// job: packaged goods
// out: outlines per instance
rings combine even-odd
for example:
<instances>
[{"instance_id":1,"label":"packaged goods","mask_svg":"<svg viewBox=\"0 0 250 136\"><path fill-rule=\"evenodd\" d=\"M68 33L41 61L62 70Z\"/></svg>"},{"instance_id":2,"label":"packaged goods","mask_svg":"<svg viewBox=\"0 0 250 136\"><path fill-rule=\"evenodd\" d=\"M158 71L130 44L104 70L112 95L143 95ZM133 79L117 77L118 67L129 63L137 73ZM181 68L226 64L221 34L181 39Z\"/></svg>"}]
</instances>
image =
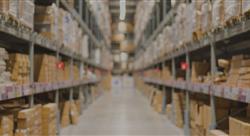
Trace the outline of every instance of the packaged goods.
<instances>
[{"instance_id":1,"label":"packaged goods","mask_svg":"<svg viewBox=\"0 0 250 136\"><path fill-rule=\"evenodd\" d=\"M9 61L7 63L7 70L10 71L11 75L11 80L17 82L19 84L28 84L30 80L30 62L28 56L29 55L17 53L12 53L10 54L9 55Z\"/></svg>"},{"instance_id":2,"label":"packaged goods","mask_svg":"<svg viewBox=\"0 0 250 136\"><path fill-rule=\"evenodd\" d=\"M56 134L56 121L57 109L57 105L54 103L50 103L52 104L47 104L42 107L42 135L47 136L51 135L55 136Z\"/></svg>"},{"instance_id":3,"label":"packaged goods","mask_svg":"<svg viewBox=\"0 0 250 136\"><path fill-rule=\"evenodd\" d=\"M19 17L22 24L26 26L32 30L33 30L34 24L34 20L35 6L32 0L20 0L19 3ZM12 1L14 0L10 0Z\"/></svg>"},{"instance_id":4,"label":"packaged goods","mask_svg":"<svg viewBox=\"0 0 250 136\"><path fill-rule=\"evenodd\" d=\"M44 54L36 54L34 60L35 58L35 67L34 72L35 76L34 78L36 82L43 82L47 83L51 82L55 82L57 79L56 75L57 69L56 67L57 61L56 57Z\"/></svg>"},{"instance_id":5,"label":"packaged goods","mask_svg":"<svg viewBox=\"0 0 250 136\"><path fill-rule=\"evenodd\" d=\"M13 135L14 127L14 116L10 114L11 115L1 115L0 118L0 135L5 136L5 135L7 136L11 136Z\"/></svg>"},{"instance_id":6,"label":"packaged goods","mask_svg":"<svg viewBox=\"0 0 250 136\"><path fill-rule=\"evenodd\" d=\"M211 130L208 132L208 136L227 136L229 135L224 132L220 130Z\"/></svg>"},{"instance_id":7,"label":"packaged goods","mask_svg":"<svg viewBox=\"0 0 250 136\"><path fill-rule=\"evenodd\" d=\"M242 5L241 0L231 0L229 1L225 0L224 3L224 7L225 19L225 23L234 23L230 21L236 21L240 19L240 15L242 14Z\"/></svg>"},{"instance_id":8,"label":"packaged goods","mask_svg":"<svg viewBox=\"0 0 250 136\"><path fill-rule=\"evenodd\" d=\"M17 120L17 127L16 131L17 135L21 135L25 134L30 135L41 135L42 133L42 107L41 105L37 105L33 108L22 110L18 113Z\"/></svg>"},{"instance_id":9,"label":"packaged goods","mask_svg":"<svg viewBox=\"0 0 250 136\"><path fill-rule=\"evenodd\" d=\"M62 128L63 128L67 127L70 123L70 115L69 117L70 113L70 101L67 101L63 103L62 111L61 115L62 113L61 118L61 124Z\"/></svg>"},{"instance_id":10,"label":"packaged goods","mask_svg":"<svg viewBox=\"0 0 250 136\"><path fill-rule=\"evenodd\" d=\"M213 29L216 29L222 26L223 26L224 22L224 18L225 12L224 7L225 9L224 4L224 0L217 0L213 2L212 11L212 20L213 24L212 22L213 26L212 25Z\"/></svg>"},{"instance_id":11,"label":"packaged goods","mask_svg":"<svg viewBox=\"0 0 250 136\"><path fill-rule=\"evenodd\" d=\"M209 32L212 28L212 7L211 2L207 1L206 3L205 1L202 5L201 12L202 15L201 20L202 24L201 22L201 27L203 34Z\"/></svg>"},{"instance_id":12,"label":"packaged goods","mask_svg":"<svg viewBox=\"0 0 250 136\"><path fill-rule=\"evenodd\" d=\"M70 119L72 124L77 124L79 120L79 112L76 106L75 102L71 101L73 102L70 102Z\"/></svg>"},{"instance_id":13,"label":"packaged goods","mask_svg":"<svg viewBox=\"0 0 250 136\"><path fill-rule=\"evenodd\" d=\"M245 136L250 134L250 120L249 118L237 117L230 117L229 122L229 136L237 136L235 135L241 136Z\"/></svg>"},{"instance_id":14,"label":"packaged goods","mask_svg":"<svg viewBox=\"0 0 250 136\"><path fill-rule=\"evenodd\" d=\"M42 35L52 40L57 40L59 37L58 33L59 29L58 20L59 22L58 15L59 17L58 9L55 4L50 5L52 6L36 6L35 9L35 31L36 31Z\"/></svg>"},{"instance_id":15,"label":"packaged goods","mask_svg":"<svg viewBox=\"0 0 250 136\"><path fill-rule=\"evenodd\" d=\"M192 62L192 73L191 78L192 82L203 82L205 77L209 71L210 67L209 63L205 62Z\"/></svg>"},{"instance_id":16,"label":"packaged goods","mask_svg":"<svg viewBox=\"0 0 250 136\"><path fill-rule=\"evenodd\" d=\"M174 111L176 126L180 128L182 128L184 124L184 94L179 92L174 92L173 95L173 101L175 108L174 106Z\"/></svg>"},{"instance_id":17,"label":"packaged goods","mask_svg":"<svg viewBox=\"0 0 250 136\"><path fill-rule=\"evenodd\" d=\"M156 91L154 96L153 97L153 102L152 106L153 106L155 111L159 113L163 112L162 111L162 108L163 94L162 92Z\"/></svg>"}]
</instances>

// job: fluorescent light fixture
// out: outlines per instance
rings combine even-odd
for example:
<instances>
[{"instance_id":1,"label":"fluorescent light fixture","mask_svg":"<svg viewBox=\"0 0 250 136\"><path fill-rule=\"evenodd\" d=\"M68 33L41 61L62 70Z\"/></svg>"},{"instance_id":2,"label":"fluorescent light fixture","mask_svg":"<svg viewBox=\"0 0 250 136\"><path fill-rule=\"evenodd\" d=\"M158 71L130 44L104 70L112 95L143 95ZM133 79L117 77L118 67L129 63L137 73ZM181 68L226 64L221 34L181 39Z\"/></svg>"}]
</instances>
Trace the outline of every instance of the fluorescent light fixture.
<instances>
[{"instance_id":1,"label":"fluorescent light fixture","mask_svg":"<svg viewBox=\"0 0 250 136\"><path fill-rule=\"evenodd\" d=\"M120 20L125 20L126 14L126 0L120 0Z\"/></svg>"}]
</instances>

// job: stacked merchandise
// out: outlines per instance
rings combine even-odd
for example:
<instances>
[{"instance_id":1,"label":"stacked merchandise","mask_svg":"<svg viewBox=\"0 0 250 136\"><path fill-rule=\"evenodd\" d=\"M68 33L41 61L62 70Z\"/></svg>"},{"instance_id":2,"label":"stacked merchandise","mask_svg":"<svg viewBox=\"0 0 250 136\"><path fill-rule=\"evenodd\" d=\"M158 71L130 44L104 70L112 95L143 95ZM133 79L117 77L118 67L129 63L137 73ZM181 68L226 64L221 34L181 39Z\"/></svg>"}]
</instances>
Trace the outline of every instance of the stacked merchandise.
<instances>
[{"instance_id":1,"label":"stacked merchandise","mask_svg":"<svg viewBox=\"0 0 250 136\"><path fill-rule=\"evenodd\" d=\"M80 78L80 74L79 67L77 65L73 65L73 73L74 77L73 75L74 79L73 77L74 80L79 80Z\"/></svg>"},{"instance_id":2,"label":"stacked merchandise","mask_svg":"<svg viewBox=\"0 0 250 136\"><path fill-rule=\"evenodd\" d=\"M83 34L81 29L79 29L78 23L74 20L73 19L70 13L64 10L59 8L54 4L50 5L52 6L36 6L35 13L35 31L36 31L40 34L51 40L55 40L56 41L60 43L58 44L62 44L68 49L70 49L75 53L81 54L81 47L83 42L82 42L84 37L82 36Z\"/></svg>"},{"instance_id":3,"label":"stacked merchandise","mask_svg":"<svg viewBox=\"0 0 250 136\"><path fill-rule=\"evenodd\" d=\"M169 66L165 66L162 70L161 79L167 81L172 79L172 75L170 69L170 67Z\"/></svg>"},{"instance_id":4,"label":"stacked merchandise","mask_svg":"<svg viewBox=\"0 0 250 136\"><path fill-rule=\"evenodd\" d=\"M0 135L5 136L11 136L13 135L14 127L14 119L13 115L1 115L0 118Z\"/></svg>"},{"instance_id":5,"label":"stacked merchandise","mask_svg":"<svg viewBox=\"0 0 250 136\"><path fill-rule=\"evenodd\" d=\"M56 57L44 54L36 54L34 60L35 58L35 67L34 71L35 75L35 80L36 82L47 83L51 83L56 81L57 79L56 71L57 73L56 65L57 61Z\"/></svg>"},{"instance_id":6,"label":"stacked merchandise","mask_svg":"<svg viewBox=\"0 0 250 136\"><path fill-rule=\"evenodd\" d=\"M162 105L163 97L163 93L159 91L155 91L155 93L153 97L153 100L152 105L155 111L159 113L162 112Z\"/></svg>"},{"instance_id":7,"label":"stacked merchandise","mask_svg":"<svg viewBox=\"0 0 250 136\"><path fill-rule=\"evenodd\" d=\"M98 27L99 25L101 32L105 35L103 35L105 40L106 40L108 45L112 44L111 43L110 39L111 35L111 25L109 6L109 1L107 0L90 0L89 2L91 6L91 9L95 15L97 21Z\"/></svg>"},{"instance_id":8,"label":"stacked merchandise","mask_svg":"<svg viewBox=\"0 0 250 136\"><path fill-rule=\"evenodd\" d=\"M42 133L42 106L40 105L38 105L33 108L22 110L18 113L17 120L17 129L15 131L15 135L19 136L28 135L41 135Z\"/></svg>"},{"instance_id":9,"label":"stacked merchandise","mask_svg":"<svg viewBox=\"0 0 250 136\"><path fill-rule=\"evenodd\" d=\"M16 53L13 53L9 54L9 60L7 64L7 70L11 72L11 80L17 82L19 84L25 84L29 83L30 79L30 64L28 55L24 54Z\"/></svg>"},{"instance_id":10,"label":"stacked merchandise","mask_svg":"<svg viewBox=\"0 0 250 136\"><path fill-rule=\"evenodd\" d=\"M245 136L249 135L250 131L250 118L248 117L249 118L243 117L230 117L229 126L229 136L237 136L235 135L241 136Z\"/></svg>"},{"instance_id":11,"label":"stacked merchandise","mask_svg":"<svg viewBox=\"0 0 250 136\"><path fill-rule=\"evenodd\" d=\"M208 73L210 68L209 63L205 62L206 61L202 62L196 61L198 62L192 62L192 66L191 79L192 82L202 82L206 81L207 75Z\"/></svg>"},{"instance_id":12,"label":"stacked merchandise","mask_svg":"<svg viewBox=\"0 0 250 136\"><path fill-rule=\"evenodd\" d=\"M42 107L42 135L47 136L55 136L56 134L56 121L57 109L57 105L53 103L49 104L47 104L43 106Z\"/></svg>"},{"instance_id":13,"label":"stacked merchandise","mask_svg":"<svg viewBox=\"0 0 250 136\"><path fill-rule=\"evenodd\" d=\"M140 41L138 40L140 40L140 36L141 36L145 28L146 28L147 22L149 22L151 16L155 3L155 1L154 0L149 2L148 0L145 0L138 2L138 5L136 9L135 20L135 31L134 29L135 37L134 42L136 46ZM146 9L148 10L145 10Z\"/></svg>"},{"instance_id":14,"label":"stacked merchandise","mask_svg":"<svg viewBox=\"0 0 250 136\"><path fill-rule=\"evenodd\" d=\"M10 78L11 76L10 72L5 71L7 70L6 61L10 61L9 60L8 52L3 48L0 48L0 59L1 57L0 62L0 84L4 84L10 82Z\"/></svg>"},{"instance_id":15,"label":"stacked merchandise","mask_svg":"<svg viewBox=\"0 0 250 136\"><path fill-rule=\"evenodd\" d=\"M250 68L249 61L249 56L245 55L236 55L238 56L233 56L232 61L231 59L231 64L229 73L228 77L227 82L226 84L230 86L237 87L235 86L246 88L244 87L249 87L250 80L249 75L249 66Z\"/></svg>"},{"instance_id":16,"label":"stacked merchandise","mask_svg":"<svg viewBox=\"0 0 250 136\"><path fill-rule=\"evenodd\" d=\"M243 14L249 14L250 8L250 2L245 0L237 0L229 1L219 0L211 2L204 0L195 0L188 4L186 3L180 3L176 11L177 14L172 24L164 28L162 33L158 35L156 39L150 43L153 46L148 46L144 54L139 57L135 63L135 68L143 67L147 64L150 64L162 57L162 55L170 53L175 50L183 47L194 41L200 40L210 33L216 31L221 28L230 26L234 24L239 21ZM161 37L165 37L163 42ZM145 23L147 21L140 21ZM136 41L139 40L135 38L135 42ZM135 30L138 34L137 30ZM140 28L136 27L134 28ZM144 25L139 25L140 26Z\"/></svg>"},{"instance_id":17,"label":"stacked merchandise","mask_svg":"<svg viewBox=\"0 0 250 136\"><path fill-rule=\"evenodd\" d=\"M70 103L70 117L71 123L75 125L78 124L79 118L79 111L77 107L75 102L73 101L71 102Z\"/></svg>"},{"instance_id":18,"label":"stacked merchandise","mask_svg":"<svg viewBox=\"0 0 250 136\"><path fill-rule=\"evenodd\" d=\"M177 127L182 128L184 123L184 94L181 92L176 92L178 91L174 92L173 93L173 98L174 108L175 122Z\"/></svg>"},{"instance_id":19,"label":"stacked merchandise","mask_svg":"<svg viewBox=\"0 0 250 136\"><path fill-rule=\"evenodd\" d=\"M59 38L58 31L58 17L59 17L58 13L58 9L55 4L50 5L52 6L36 6L35 9L35 31L44 36L52 40L53 39L57 39Z\"/></svg>"},{"instance_id":20,"label":"stacked merchandise","mask_svg":"<svg viewBox=\"0 0 250 136\"><path fill-rule=\"evenodd\" d=\"M4 15L5 16L9 17L14 21L20 22L23 25L28 28L32 30L33 29L34 15L34 8L35 8L34 4L32 0L19 1L15 0L3 0L1 1L0 2L0 13Z\"/></svg>"},{"instance_id":21,"label":"stacked merchandise","mask_svg":"<svg viewBox=\"0 0 250 136\"><path fill-rule=\"evenodd\" d=\"M61 103L61 106L59 107L63 107L60 109L62 109L61 118L61 127L63 128L67 127L70 123L70 117L69 119L70 109L70 101L68 101Z\"/></svg>"}]
</instances>

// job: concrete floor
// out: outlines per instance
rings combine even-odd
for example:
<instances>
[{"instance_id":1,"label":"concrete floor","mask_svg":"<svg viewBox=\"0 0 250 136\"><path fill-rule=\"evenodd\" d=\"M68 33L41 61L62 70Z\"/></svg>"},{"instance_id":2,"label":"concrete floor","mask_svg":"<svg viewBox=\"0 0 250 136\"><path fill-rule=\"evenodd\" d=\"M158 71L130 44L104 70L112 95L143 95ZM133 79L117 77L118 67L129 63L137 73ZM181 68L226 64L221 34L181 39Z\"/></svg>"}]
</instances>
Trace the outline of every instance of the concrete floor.
<instances>
[{"instance_id":1,"label":"concrete floor","mask_svg":"<svg viewBox=\"0 0 250 136\"><path fill-rule=\"evenodd\" d=\"M85 110L80 118L79 124L75 126L70 126L62 130L61 135L67 136L86 135L147 135L167 135L176 136L183 135L182 130L177 128L173 125L167 120L166 116L158 114L151 108L147 99L143 95L136 91L132 88L113 88L113 91L109 93L106 93L102 96Z\"/></svg>"}]
</instances>

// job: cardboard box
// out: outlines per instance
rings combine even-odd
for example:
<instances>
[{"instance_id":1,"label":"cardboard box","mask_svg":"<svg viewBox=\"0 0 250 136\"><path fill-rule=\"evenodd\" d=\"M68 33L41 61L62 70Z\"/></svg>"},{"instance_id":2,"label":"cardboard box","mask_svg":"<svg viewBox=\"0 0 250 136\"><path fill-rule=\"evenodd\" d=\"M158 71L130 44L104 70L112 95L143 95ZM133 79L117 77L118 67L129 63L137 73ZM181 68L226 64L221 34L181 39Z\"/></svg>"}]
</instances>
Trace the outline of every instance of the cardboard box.
<instances>
[{"instance_id":1,"label":"cardboard box","mask_svg":"<svg viewBox=\"0 0 250 136\"><path fill-rule=\"evenodd\" d=\"M241 117L230 117L229 120L229 136L246 136L250 134L250 120L249 118Z\"/></svg>"},{"instance_id":2,"label":"cardboard box","mask_svg":"<svg viewBox=\"0 0 250 136\"><path fill-rule=\"evenodd\" d=\"M79 118L79 113L77 109L76 104L73 102L75 101L71 102L70 103L70 117L71 123L75 125L78 124Z\"/></svg>"},{"instance_id":3,"label":"cardboard box","mask_svg":"<svg viewBox=\"0 0 250 136\"><path fill-rule=\"evenodd\" d=\"M220 130L210 130L209 132L208 130L208 135L206 136L227 136L229 135L224 132Z\"/></svg>"},{"instance_id":4,"label":"cardboard box","mask_svg":"<svg viewBox=\"0 0 250 136\"><path fill-rule=\"evenodd\" d=\"M63 128L67 127L70 123L70 103L71 102L67 101L63 103L63 106L61 118L61 127Z\"/></svg>"}]
</instances>

